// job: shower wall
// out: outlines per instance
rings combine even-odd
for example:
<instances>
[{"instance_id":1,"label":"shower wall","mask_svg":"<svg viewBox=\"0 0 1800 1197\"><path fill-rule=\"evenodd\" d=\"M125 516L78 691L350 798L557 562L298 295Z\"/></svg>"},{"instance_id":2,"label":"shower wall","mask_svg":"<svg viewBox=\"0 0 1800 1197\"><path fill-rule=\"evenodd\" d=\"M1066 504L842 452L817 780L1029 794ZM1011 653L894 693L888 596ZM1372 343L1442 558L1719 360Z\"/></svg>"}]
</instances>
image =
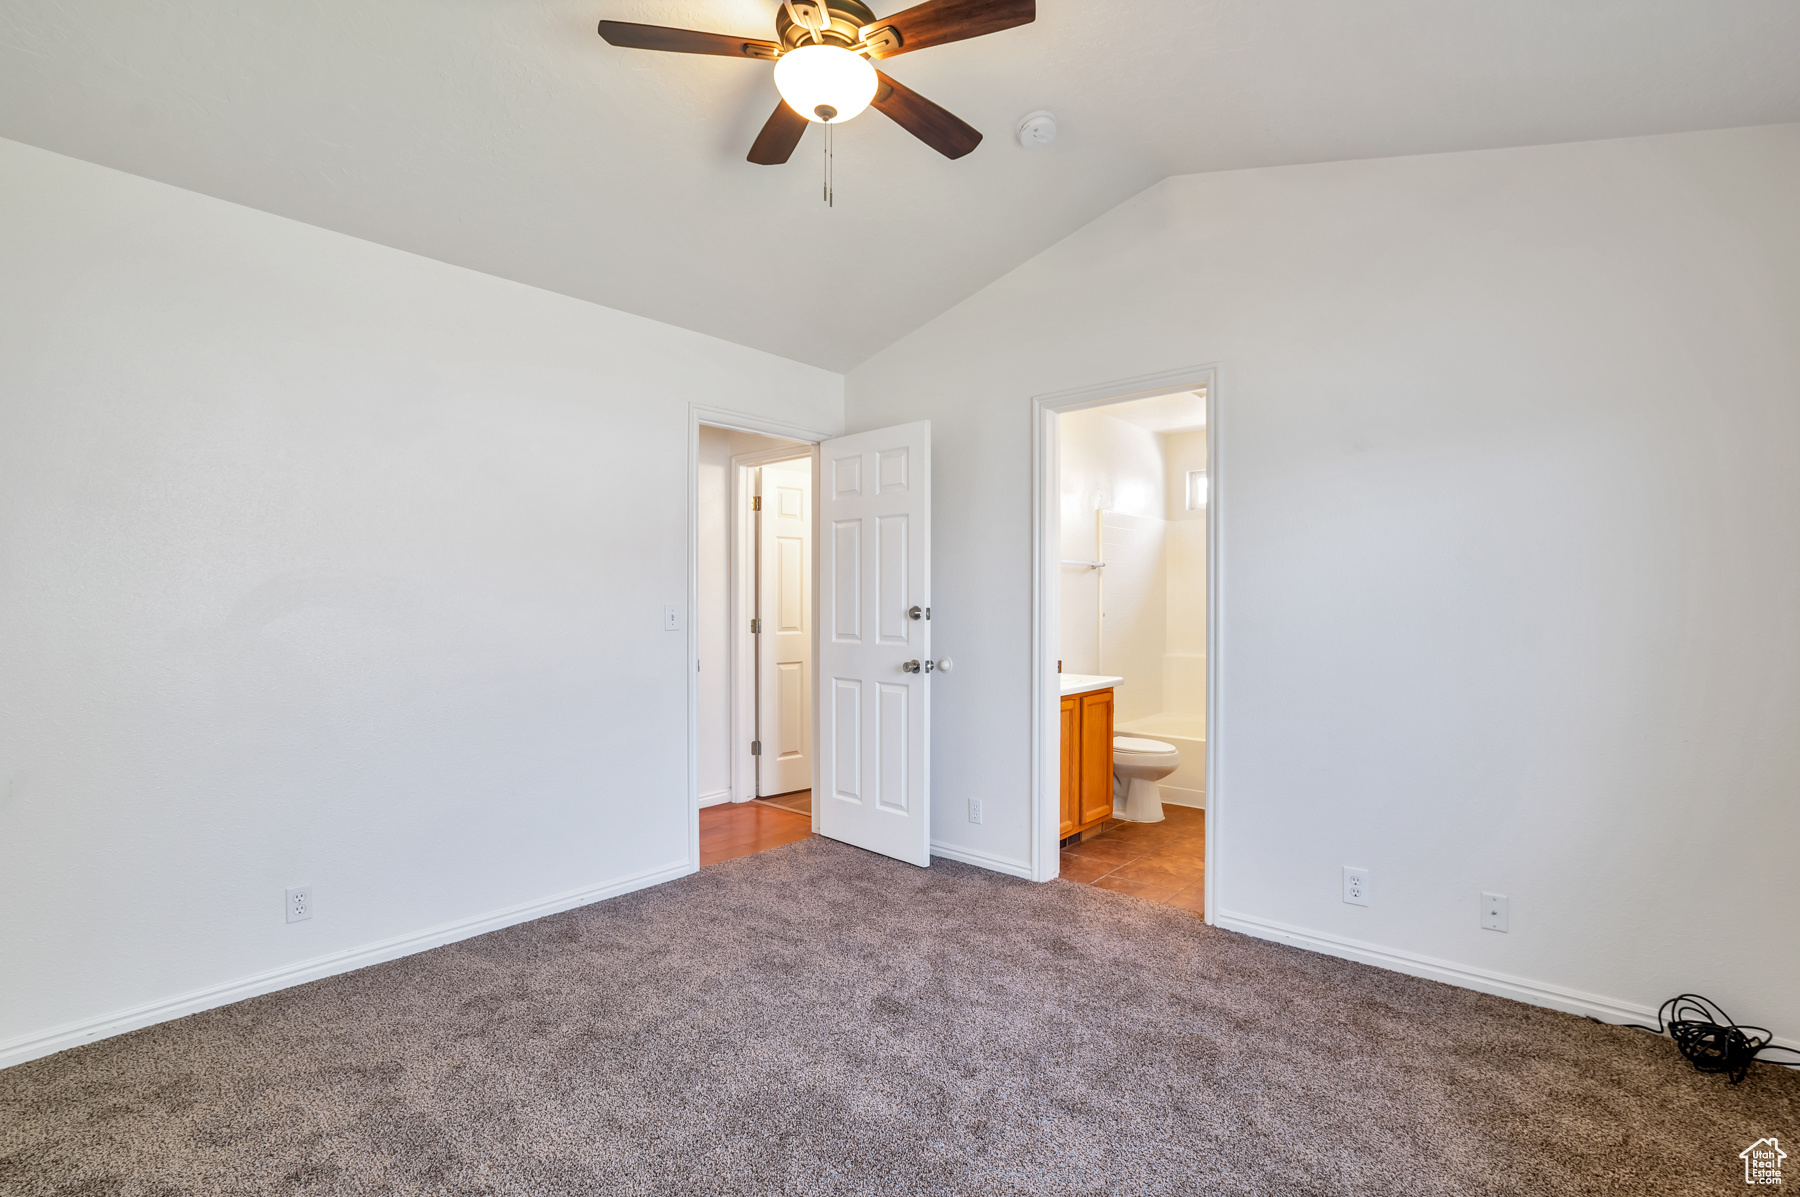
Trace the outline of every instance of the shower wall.
<instances>
[{"instance_id":1,"label":"shower wall","mask_svg":"<svg viewBox=\"0 0 1800 1197\"><path fill-rule=\"evenodd\" d=\"M1165 476L1165 551L1166 619L1162 664L1162 713L1205 718L1207 562L1206 506L1189 507L1188 473L1207 470L1207 432L1203 429L1163 434L1160 438Z\"/></svg>"},{"instance_id":2,"label":"shower wall","mask_svg":"<svg viewBox=\"0 0 1800 1197\"><path fill-rule=\"evenodd\" d=\"M1104 572L1073 564L1061 567L1059 656L1066 672L1122 675L1116 694L1116 719L1122 723L1171 714L1197 721L1205 715L1205 509L1188 510L1188 471L1206 469L1205 430L1157 434L1095 409L1061 416L1061 555L1064 562L1105 560Z\"/></svg>"}]
</instances>

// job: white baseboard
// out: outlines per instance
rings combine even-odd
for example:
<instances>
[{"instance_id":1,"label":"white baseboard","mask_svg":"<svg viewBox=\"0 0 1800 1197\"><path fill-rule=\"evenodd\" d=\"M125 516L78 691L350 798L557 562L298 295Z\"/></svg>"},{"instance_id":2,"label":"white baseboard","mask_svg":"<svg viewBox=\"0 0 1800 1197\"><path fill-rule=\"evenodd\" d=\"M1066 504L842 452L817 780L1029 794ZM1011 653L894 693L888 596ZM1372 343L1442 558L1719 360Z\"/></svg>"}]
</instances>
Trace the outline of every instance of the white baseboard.
<instances>
[{"instance_id":1,"label":"white baseboard","mask_svg":"<svg viewBox=\"0 0 1800 1197\"><path fill-rule=\"evenodd\" d=\"M930 855L938 856L1028 880L1032 878L1029 864L933 841L930 845Z\"/></svg>"},{"instance_id":2,"label":"white baseboard","mask_svg":"<svg viewBox=\"0 0 1800 1197\"><path fill-rule=\"evenodd\" d=\"M728 787L708 793L703 793L698 796L698 806L702 808L732 802L732 790Z\"/></svg>"},{"instance_id":3,"label":"white baseboard","mask_svg":"<svg viewBox=\"0 0 1800 1197\"><path fill-rule=\"evenodd\" d=\"M696 866L686 861L636 873L604 885L578 890L469 919L327 955L219 985L144 1004L97 1018L66 1024L0 1042L0 1070L79 1045L336 974L345 973L672 880L696 871Z\"/></svg>"},{"instance_id":4,"label":"white baseboard","mask_svg":"<svg viewBox=\"0 0 1800 1197\"><path fill-rule=\"evenodd\" d=\"M1204 790L1169 786L1165 783L1159 785L1163 803L1206 810L1206 796Z\"/></svg>"},{"instance_id":5,"label":"white baseboard","mask_svg":"<svg viewBox=\"0 0 1800 1197\"><path fill-rule=\"evenodd\" d=\"M1410 975L1612 1023L1636 1022L1654 1026L1657 1014L1654 1008L1531 980L1229 912L1219 912L1214 922L1219 927Z\"/></svg>"}]
</instances>

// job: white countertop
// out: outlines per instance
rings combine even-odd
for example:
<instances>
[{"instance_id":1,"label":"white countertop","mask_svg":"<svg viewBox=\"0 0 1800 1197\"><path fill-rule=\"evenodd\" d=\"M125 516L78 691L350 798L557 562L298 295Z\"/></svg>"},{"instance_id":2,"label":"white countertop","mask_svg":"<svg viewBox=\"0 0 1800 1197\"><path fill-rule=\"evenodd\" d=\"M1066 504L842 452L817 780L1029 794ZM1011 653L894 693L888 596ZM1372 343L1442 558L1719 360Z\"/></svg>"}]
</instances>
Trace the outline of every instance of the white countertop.
<instances>
[{"instance_id":1,"label":"white countertop","mask_svg":"<svg viewBox=\"0 0 1800 1197\"><path fill-rule=\"evenodd\" d=\"M1111 688L1122 682L1124 678L1116 676L1086 675L1064 673L1059 675L1060 693L1064 696Z\"/></svg>"}]
</instances>

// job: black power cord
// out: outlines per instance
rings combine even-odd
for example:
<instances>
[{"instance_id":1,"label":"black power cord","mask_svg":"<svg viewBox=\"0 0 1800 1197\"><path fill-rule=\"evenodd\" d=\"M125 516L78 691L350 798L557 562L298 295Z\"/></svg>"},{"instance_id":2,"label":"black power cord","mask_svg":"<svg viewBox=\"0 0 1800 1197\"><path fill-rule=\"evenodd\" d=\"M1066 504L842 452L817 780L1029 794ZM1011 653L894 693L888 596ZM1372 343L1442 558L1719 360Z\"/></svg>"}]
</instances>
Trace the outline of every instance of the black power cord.
<instances>
[{"instance_id":1,"label":"black power cord","mask_svg":"<svg viewBox=\"0 0 1800 1197\"><path fill-rule=\"evenodd\" d=\"M1663 1003L1658 1012L1659 1025L1654 1028L1637 1024L1625 1024L1630 1027L1673 1038L1679 1050L1700 1072L1727 1073L1731 1084L1740 1083L1760 1053L1775 1051L1800 1055L1800 1050L1771 1044L1772 1034L1767 1028L1738 1025L1716 1004L1698 994L1682 994ZM1800 1068L1800 1060L1768 1060L1762 1062L1790 1068Z\"/></svg>"}]
</instances>

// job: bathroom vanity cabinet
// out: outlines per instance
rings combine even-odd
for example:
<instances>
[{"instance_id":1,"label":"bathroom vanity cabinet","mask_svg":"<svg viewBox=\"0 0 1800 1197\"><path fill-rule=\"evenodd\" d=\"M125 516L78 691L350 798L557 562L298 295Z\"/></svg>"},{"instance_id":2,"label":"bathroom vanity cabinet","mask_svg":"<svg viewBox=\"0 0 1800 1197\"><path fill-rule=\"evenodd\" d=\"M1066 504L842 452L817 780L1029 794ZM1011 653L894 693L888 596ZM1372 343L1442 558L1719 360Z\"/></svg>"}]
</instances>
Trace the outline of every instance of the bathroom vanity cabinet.
<instances>
[{"instance_id":1,"label":"bathroom vanity cabinet","mask_svg":"<svg viewBox=\"0 0 1800 1197\"><path fill-rule=\"evenodd\" d=\"M1113 806L1113 780L1112 755L1114 712L1114 689L1108 688L1064 695L1061 700L1061 839L1097 827L1111 815Z\"/></svg>"}]
</instances>

